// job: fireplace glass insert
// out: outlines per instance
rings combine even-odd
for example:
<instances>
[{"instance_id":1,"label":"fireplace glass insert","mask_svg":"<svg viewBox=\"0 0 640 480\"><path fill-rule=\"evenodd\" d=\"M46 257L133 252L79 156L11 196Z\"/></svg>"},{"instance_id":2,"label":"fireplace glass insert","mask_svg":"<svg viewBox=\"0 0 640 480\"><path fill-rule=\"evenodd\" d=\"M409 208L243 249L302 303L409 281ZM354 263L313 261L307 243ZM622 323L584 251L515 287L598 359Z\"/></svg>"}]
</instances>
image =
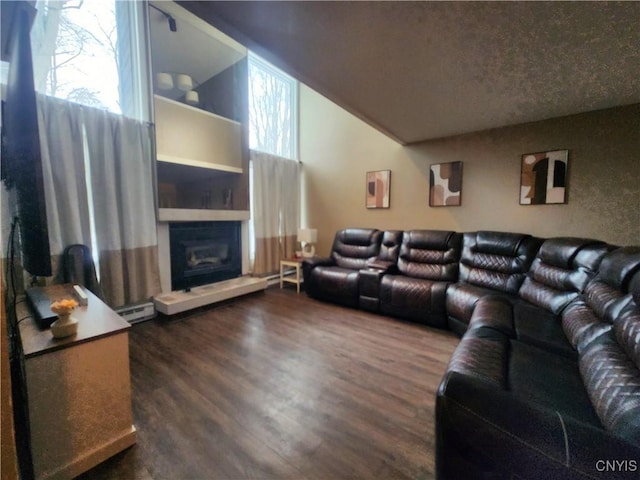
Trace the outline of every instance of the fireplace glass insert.
<instances>
[{"instance_id":1,"label":"fireplace glass insert","mask_svg":"<svg viewBox=\"0 0 640 480\"><path fill-rule=\"evenodd\" d=\"M232 221L224 222L183 222L170 224L170 245L172 290L188 290L192 287L222 281L240 276L242 268L240 235L241 229L240 222Z\"/></svg>"}]
</instances>

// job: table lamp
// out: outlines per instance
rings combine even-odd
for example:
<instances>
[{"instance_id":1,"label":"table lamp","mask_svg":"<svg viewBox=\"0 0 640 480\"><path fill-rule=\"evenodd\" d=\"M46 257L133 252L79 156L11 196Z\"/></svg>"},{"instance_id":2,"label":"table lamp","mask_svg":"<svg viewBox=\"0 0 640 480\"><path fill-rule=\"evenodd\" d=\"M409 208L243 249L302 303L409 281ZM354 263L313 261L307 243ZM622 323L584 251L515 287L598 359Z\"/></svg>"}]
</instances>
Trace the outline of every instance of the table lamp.
<instances>
[{"instance_id":1,"label":"table lamp","mask_svg":"<svg viewBox=\"0 0 640 480\"><path fill-rule=\"evenodd\" d=\"M298 229L297 240L301 243L302 249L302 256L306 258L310 258L315 256L315 244L317 241L317 229L312 229L306 228L304 229Z\"/></svg>"}]
</instances>

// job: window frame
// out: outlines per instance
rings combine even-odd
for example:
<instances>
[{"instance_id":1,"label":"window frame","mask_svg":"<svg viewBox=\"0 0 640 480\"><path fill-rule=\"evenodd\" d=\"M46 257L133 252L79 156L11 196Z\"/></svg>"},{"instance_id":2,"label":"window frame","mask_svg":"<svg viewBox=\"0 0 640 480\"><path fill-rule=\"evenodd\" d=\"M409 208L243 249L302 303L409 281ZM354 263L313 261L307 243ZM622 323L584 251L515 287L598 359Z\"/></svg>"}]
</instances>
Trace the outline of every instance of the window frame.
<instances>
[{"instance_id":1,"label":"window frame","mask_svg":"<svg viewBox=\"0 0 640 480\"><path fill-rule=\"evenodd\" d=\"M84 15L92 15L97 18L103 8L109 7L113 12L113 28L115 32L114 49L108 56L102 56L103 50L100 56L114 62L107 73L114 78L109 84L114 89L105 96L102 89L95 97L102 105L93 105L77 99L69 98L69 91L62 95L51 92L46 77L40 89L36 84L36 90L40 93L66 101L101 110L142 121L150 121L152 113L151 107L152 91L150 72L149 29L146 2L122 2L118 0L101 1L98 9L96 2L80 3L80 8L84 8ZM32 48L39 52L41 43L47 38L46 19L52 9L61 8L55 4L60 0L38 0L36 4L37 13L34 22L38 24L39 28L32 28L31 35ZM92 88L91 79L83 78L84 72L78 69L79 75L73 72L73 65L71 72L66 74L69 83L76 88ZM86 23L82 22L77 23L72 16L68 21L86 31L91 32ZM96 57L95 52L81 48L77 56ZM44 76L48 77L53 67L45 62L46 72ZM53 42L57 42L59 34L59 20L55 27L56 35ZM34 70L36 67L35 62L44 62L43 58L34 58ZM117 108L113 108L112 100L117 102ZM55 56L56 46L50 55ZM127 64L129 68L123 67L123 61Z\"/></svg>"},{"instance_id":2,"label":"window frame","mask_svg":"<svg viewBox=\"0 0 640 480\"><path fill-rule=\"evenodd\" d=\"M291 111L290 122L291 133L290 146L293 155L291 158L287 157L282 157L299 162L299 83L296 79L267 61L249 49L247 58L248 60L247 81L250 85L251 79L249 74L252 65L275 77L279 80L290 85L290 91L288 100ZM251 110L249 107L249 129L251 129ZM248 98L248 106L251 100ZM264 152L274 154L274 152ZM248 91L252 90L249 87Z\"/></svg>"}]
</instances>

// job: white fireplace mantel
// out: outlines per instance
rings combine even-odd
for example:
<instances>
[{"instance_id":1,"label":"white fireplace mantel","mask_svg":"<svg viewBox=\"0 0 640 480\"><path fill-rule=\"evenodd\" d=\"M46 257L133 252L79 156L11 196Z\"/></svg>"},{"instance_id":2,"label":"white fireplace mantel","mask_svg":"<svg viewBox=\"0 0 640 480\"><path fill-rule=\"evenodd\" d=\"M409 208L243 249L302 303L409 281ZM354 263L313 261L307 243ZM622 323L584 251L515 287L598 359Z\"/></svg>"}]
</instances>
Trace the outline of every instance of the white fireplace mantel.
<instances>
[{"instance_id":1,"label":"white fireplace mantel","mask_svg":"<svg viewBox=\"0 0 640 480\"><path fill-rule=\"evenodd\" d=\"M241 221L241 229L242 267L242 275L247 275L249 272L249 230L248 225L250 217L250 211L232 210L181 209L160 208L159 211L157 228L158 236L158 245L159 265L162 294L171 293L170 239L169 241L169 225L174 222L227 221Z\"/></svg>"}]
</instances>

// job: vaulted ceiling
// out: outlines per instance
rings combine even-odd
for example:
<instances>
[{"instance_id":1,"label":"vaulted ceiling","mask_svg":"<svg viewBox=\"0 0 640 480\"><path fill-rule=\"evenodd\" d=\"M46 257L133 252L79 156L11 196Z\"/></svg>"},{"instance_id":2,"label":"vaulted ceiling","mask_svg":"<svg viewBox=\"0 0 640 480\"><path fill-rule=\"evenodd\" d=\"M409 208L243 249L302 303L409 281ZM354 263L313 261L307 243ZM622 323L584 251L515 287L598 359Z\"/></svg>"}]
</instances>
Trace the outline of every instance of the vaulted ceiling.
<instances>
[{"instance_id":1,"label":"vaulted ceiling","mask_svg":"<svg viewBox=\"0 0 640 480\"><path fill-rule=\"evenodd\" d=\"M425 140L640 102L640 2L370 2L366 1L346 2L207 2L181 1L182 5L349 111L398 141L407 144Z\"/></svg>"}]
</instances>

